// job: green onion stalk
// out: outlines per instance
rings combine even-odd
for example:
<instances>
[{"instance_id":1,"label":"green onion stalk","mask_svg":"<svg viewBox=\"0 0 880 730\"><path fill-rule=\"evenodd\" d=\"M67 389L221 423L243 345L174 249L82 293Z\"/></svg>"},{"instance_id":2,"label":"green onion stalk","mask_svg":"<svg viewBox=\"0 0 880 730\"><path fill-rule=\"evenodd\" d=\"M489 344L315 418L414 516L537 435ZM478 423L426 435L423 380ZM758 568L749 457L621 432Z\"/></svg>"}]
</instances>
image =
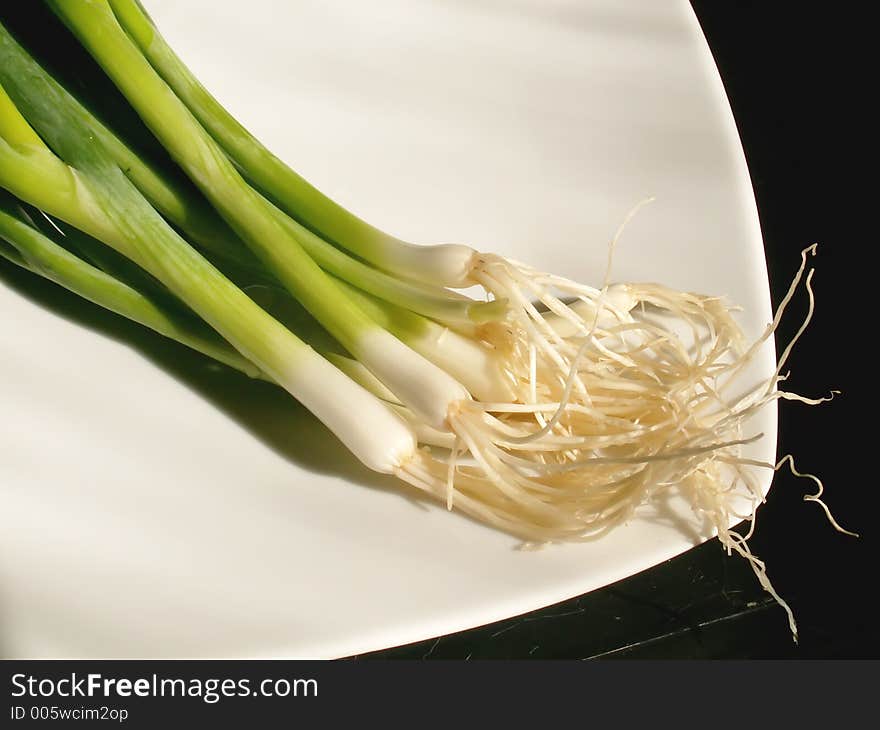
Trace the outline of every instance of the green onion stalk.
<instances>
[{"instance_id":1,"label":"green onion stalk","mask_svg":"<svg viewBox=\"0 0 880 730\"><path fill-rule=\"evenodd\" d=\"M261 372L253 363L243 357L215 332L185 309L170 307L165 303L145 294L84 260L52 240L38 229L17 200L7 193L0 191L0 238L8 244L0 252L10 261L102 307L162 334L251 377L261 377Z\"/></svg>"},{"instance_id":2,"label":"green onion stalk","mask_svg":"<svg viewBox=\"0 0 880 730\"><path fill-rule=\"evenodd\" d=\"M150 63L204 127L217 141L249 181L289 215L324 238L382 269L403 277L434 285L461 286L466 284L475 251L467 246L451 244L424 246L410 244L378 229L354 215L326 196L287 166L255 138L207 91L166 42L140 3L135 0L112 0L110 4L120 24Z\"/></svg>"}]
</instances>

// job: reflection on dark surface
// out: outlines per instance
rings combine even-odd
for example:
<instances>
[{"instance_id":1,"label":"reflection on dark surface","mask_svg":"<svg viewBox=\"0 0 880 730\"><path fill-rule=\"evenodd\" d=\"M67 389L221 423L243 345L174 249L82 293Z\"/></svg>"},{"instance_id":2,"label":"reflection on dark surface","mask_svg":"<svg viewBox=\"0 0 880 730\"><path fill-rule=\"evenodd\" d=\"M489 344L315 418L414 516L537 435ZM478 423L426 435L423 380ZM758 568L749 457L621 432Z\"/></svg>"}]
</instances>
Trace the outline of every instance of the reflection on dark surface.
<instances>
[{"instance_id":1,"label":"reflection on dark surface","mask_svg":"<svg viewBox=\"0 0 880 730\"><path fill-rule=\"evenodd\" d=\"M800 616L800 644L793 642L783 610L760 588L745 560L727 557L715 540L681 556L616 584L536 612L466 632L365 655L358 658L441 659L482 659L515 658L551 659L754 658L867 657L877 654L871 643L858 638L853 627L845 624L838 632L827 616L812 617L809 609Z\"/></svg>"}]
</instances>

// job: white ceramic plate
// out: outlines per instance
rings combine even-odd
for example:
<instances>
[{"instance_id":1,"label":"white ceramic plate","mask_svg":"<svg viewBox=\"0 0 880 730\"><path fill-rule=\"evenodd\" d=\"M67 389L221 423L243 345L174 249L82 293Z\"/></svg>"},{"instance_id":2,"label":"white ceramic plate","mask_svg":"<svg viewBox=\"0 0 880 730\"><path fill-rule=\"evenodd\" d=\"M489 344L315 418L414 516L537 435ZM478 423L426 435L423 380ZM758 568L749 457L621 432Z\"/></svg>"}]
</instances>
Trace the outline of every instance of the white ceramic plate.
<instances>
[{"instance_id":1,"label":"white ceramic plate","mask_svg":"<svg viewBox=\"0 0 880 730\"><path fill-rule=\"evenodd\" d=\"M0 278L0 608L3 656L338 657L441 635L519 614L595 589L663 561L707 538L658 509L644 509L642 517L598 542L522 553L514 539L409 497L408 491L362 470L307 413L269 387L214 373L187 352L15 277ZM249 0L245 11L237 0L150 0L146 4L173 46L232 112L307 178L367 219L412 241L460 241L501 252L585 282L600 283L610 237L631 206L649 195L658 198L631 222L617 250L614 279L661 280L673 286L727 295L744 306L743 324L755 335L771 317L763 247L743 153L711 55L688 3L615 0ZM768 409L752 425L767 436L752 449L756 456L773 459L776 411ZM767 347L757 367L769 372L774 353Z\"/></svg>"}]
</instances>

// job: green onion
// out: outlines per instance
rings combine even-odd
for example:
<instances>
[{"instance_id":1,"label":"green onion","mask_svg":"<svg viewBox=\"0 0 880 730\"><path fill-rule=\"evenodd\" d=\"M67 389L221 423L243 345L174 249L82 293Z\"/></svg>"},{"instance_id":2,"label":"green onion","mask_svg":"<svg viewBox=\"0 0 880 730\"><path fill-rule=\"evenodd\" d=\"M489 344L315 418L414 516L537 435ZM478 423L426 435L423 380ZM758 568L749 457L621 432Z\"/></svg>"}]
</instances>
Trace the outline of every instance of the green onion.
<instances>
[{"instance_id":1,"label":"green onion","mask_svg":"<svg viewBox=\"0 0 880 730\"><path fill-rule=\"evenodd\" d=\"M318 234L382 269L404 277L435 284L458 286L465 284L472 265L473 249L460 245L415 246L383 232L362 220L324 195L281 161L247 131L200 83L164 40L140 3L135 0L111 0L110 4L119 22L156 70L201 123L219 143L245 176L284 211Z\"/></svg>"}]
</instances>

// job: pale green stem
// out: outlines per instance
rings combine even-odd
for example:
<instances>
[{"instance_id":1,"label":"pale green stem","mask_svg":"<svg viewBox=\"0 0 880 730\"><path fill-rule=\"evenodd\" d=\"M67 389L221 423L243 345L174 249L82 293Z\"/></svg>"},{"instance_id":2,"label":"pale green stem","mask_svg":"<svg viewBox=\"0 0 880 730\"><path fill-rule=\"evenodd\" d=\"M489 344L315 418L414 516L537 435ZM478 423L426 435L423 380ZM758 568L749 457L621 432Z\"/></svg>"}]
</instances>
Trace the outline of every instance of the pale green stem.
<instances>
[{"instance_id":1,"label":"pale green stem","mask_svg":"<svg viewBox=\"0 0 880 730\"><path fill-rule=\"evenodd\" d=\"M203 86L166 42L138 0L110 0L110 4L120 24L152 65L204 127L219 143L245 176L287 213L324 238L351 251L366 261L395 274L437 285L461 286L471 264L473 250L463 246L414 246L376 228L358 217L319 191L272 153L232 116Z\"/></svg>"}]
</instances>

